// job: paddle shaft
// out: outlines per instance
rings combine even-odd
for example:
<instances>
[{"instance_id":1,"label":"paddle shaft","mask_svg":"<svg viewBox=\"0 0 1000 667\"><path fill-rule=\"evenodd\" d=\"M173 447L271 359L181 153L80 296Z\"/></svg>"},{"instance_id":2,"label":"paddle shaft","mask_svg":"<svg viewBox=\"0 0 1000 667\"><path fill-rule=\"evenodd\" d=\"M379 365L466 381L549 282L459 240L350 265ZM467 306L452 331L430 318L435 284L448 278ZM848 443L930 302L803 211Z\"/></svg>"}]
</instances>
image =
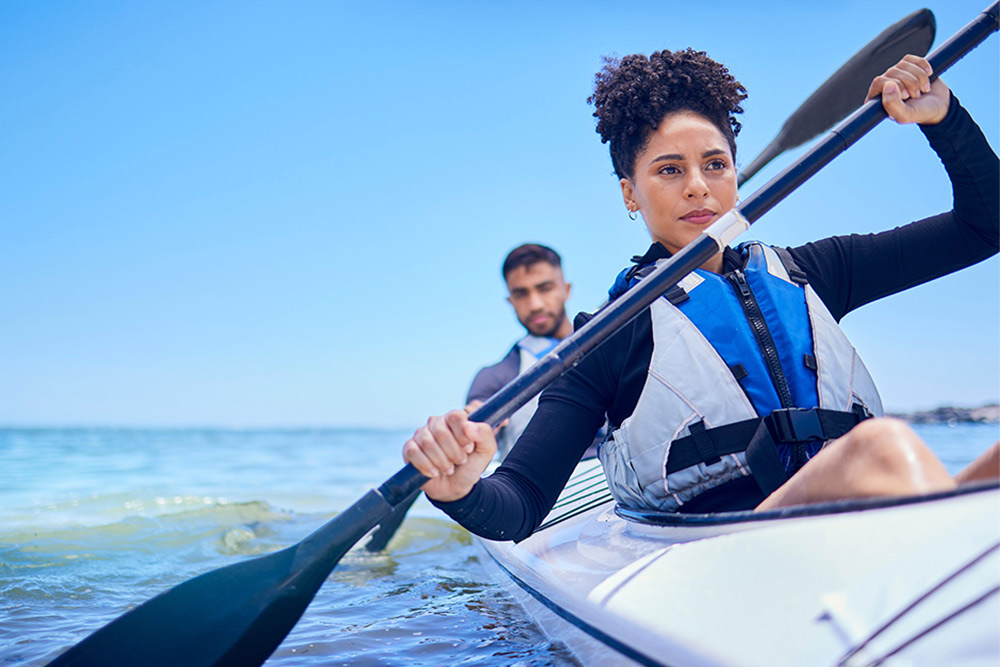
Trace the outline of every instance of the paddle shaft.
<instances>
[{"instance_id":1,"label":"paddle shaft","mask_svg":"<svg viewBox=\"0 0 1000 667\"><path fill-rule=\"evenodd\" d=\"M597 313L589 322L560 343L542 359L501 389L470 415L471 421L484 422L496 427L553 381L576 365L582 358L650 305L653 301L710 258L787 196L887 117L879 97L869 101L836 127L813 148L719 220L687 246L675 254L622 296ZM1000 0L998 0L928 56L936 78L998 29L1000 21ZM379 487L378 491L390 505L396 505L429 480L411 464L407 464Z\"/></svg>"}]
</instances>

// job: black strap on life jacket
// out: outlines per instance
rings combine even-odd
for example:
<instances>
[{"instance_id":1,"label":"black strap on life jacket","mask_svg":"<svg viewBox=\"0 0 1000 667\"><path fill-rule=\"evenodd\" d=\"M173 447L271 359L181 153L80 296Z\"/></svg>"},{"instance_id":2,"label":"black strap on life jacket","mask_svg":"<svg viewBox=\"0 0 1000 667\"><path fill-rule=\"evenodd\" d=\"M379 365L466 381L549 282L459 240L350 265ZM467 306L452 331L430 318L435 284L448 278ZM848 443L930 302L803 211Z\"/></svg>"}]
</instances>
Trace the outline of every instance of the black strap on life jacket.
<instances>
[{"instance_id":1,"label":"black strap on life jacket","mask_svg":"<svg viewBox=\"0 0 1000 667\"><path fill-rule=\"evenodd\" d=\"M675 306L679 305L690 298L687 292L677 284L664 293L664 297L672 304Z\"/></svg>"},{"instance_id":2,"label":"black strap on life jacket","mask_svg":"<svg viewBox=\"0 0 1000 667\"><path fill-rule=\"evenodd\" d=\"M833 439L842 436L857 424L872 416L867 410L859 404L849 412L815 408L805 409L797 408L777 410L764 417L746 420L708 429L699 421L689 426L691 435L675 440L671 445L666 465L666 474L670 475L691 466L703 463L710 465L723 456L745 451L748 465L763 494L769 495L789 478L781 464L776 445L801 443Z\"/></svg>"},{"instance_id":3,"label":"black strap on life jacket","mask_svg":"<svg viewBox=\"0 0 1000 667\"><path fill-rule=\"evenodd\" d=\"M792 282L801 285L808 284L808 279L806 274L796 263L786 248L775 246L771 246L779 258L786 270Z\"/></svg>"}]
</instances>

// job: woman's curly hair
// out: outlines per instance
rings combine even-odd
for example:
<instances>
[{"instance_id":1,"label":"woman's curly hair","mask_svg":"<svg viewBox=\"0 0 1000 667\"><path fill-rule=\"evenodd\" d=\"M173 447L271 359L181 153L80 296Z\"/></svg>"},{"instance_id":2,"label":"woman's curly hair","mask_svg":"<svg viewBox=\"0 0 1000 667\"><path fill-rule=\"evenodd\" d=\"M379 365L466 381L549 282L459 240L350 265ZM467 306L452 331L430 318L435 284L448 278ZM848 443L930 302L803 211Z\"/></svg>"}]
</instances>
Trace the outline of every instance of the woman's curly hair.
<instances>
[{"instance_id":1,"label":"woman's curly hair","mask_svg":"<svg viewBox=\"0 0 1000 667\"><path fill-rule=\"evenodd\" d=\"M740 104L747 96L745 88L733 77L725 66L709 58L706 53L689 49L674 51L665 50L653 53L648 58L642 54L630 55L620 59L605 57L603 68L596 74L594 93L586 100L595 106L594 116L598 119L596 130L601 136L603 143L609 143L613 166L619 178L632 178L636 158L645 146L651 134L667 114L679 111L693 111L703 116L718 127L730 145L734 160L736 153L735 137L742 127L734 115L744 112Z\"/></svg>"}]
</instances>

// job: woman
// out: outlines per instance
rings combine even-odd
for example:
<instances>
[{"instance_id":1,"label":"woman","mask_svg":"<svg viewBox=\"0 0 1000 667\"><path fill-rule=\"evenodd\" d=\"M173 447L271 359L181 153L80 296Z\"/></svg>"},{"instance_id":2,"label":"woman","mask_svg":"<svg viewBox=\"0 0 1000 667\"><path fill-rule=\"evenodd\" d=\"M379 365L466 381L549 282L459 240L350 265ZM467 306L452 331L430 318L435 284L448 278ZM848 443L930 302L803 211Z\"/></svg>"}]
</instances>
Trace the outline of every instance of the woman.
<instances>
[{"instance_id":1,"label":"woman","mask_svg":"<svg viewBox=\"0 0 1000 667\"><path fill-rule=\"evenodd\" d=\"M972 264L998 252L998 161L979 129L940 79L931 83L928 61L909 55L873 82L867 96L881 95L886 112L899 123L918 123L945 165L954 187L954 210L876 235L835 237L784 250L751 243L719 253L612 337L542 394L536 414L503 465L490 477L479 480L496 447L490 427L470 422L462 410L431 418L404 446L404 458L431 479L423 488L433 502L471 531L491 539L520 539L530 534L547 514L606 414L613 433L599 451L612 492L622 505L690 512L771 508L849 497L930 493L995 473L1000 464L997 445L954 480L920 439L900 421L868 418L882 412L877 390L836 322L856 307ZM608 61L598 76L592 101L602 141L608 143L629 217L640 213L654 243L615 283L612 299L645 274L655 263L681 248L737 203L735 138L745 90L722 65L691 49Z\"/></svg>"}]
</instances>

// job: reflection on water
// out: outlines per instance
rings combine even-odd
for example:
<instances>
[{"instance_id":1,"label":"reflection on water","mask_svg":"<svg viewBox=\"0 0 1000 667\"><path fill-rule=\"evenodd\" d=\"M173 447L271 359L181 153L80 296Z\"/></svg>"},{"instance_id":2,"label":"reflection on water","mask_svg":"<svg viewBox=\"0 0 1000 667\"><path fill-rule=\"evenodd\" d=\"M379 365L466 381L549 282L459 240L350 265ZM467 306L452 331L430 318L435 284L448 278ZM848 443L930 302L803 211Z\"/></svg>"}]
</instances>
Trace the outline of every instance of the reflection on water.
<instances>
[{"instance_id":1,"label":"reflection on water","mask_svg":"<svg viewBox=\"0 0 1000 667\"><path fill-rule=\"evenodd\" d=\"M287 431L55 429L51 430L0 430L0 657L4 665L42 665L69 646L138 603L200 573L297 542L399 468L399 448L407 434L388 431L305 430ZM566 648L547 640L503 589L492 583L478 563L469 536L421 498L386 552L373 554L357 548L346 555L287 640L267 663L276 665L513 664L576 665ZM1000 436L998 425L920 425L918 431L954 473Z\"/></svg>"}]
</instances>

